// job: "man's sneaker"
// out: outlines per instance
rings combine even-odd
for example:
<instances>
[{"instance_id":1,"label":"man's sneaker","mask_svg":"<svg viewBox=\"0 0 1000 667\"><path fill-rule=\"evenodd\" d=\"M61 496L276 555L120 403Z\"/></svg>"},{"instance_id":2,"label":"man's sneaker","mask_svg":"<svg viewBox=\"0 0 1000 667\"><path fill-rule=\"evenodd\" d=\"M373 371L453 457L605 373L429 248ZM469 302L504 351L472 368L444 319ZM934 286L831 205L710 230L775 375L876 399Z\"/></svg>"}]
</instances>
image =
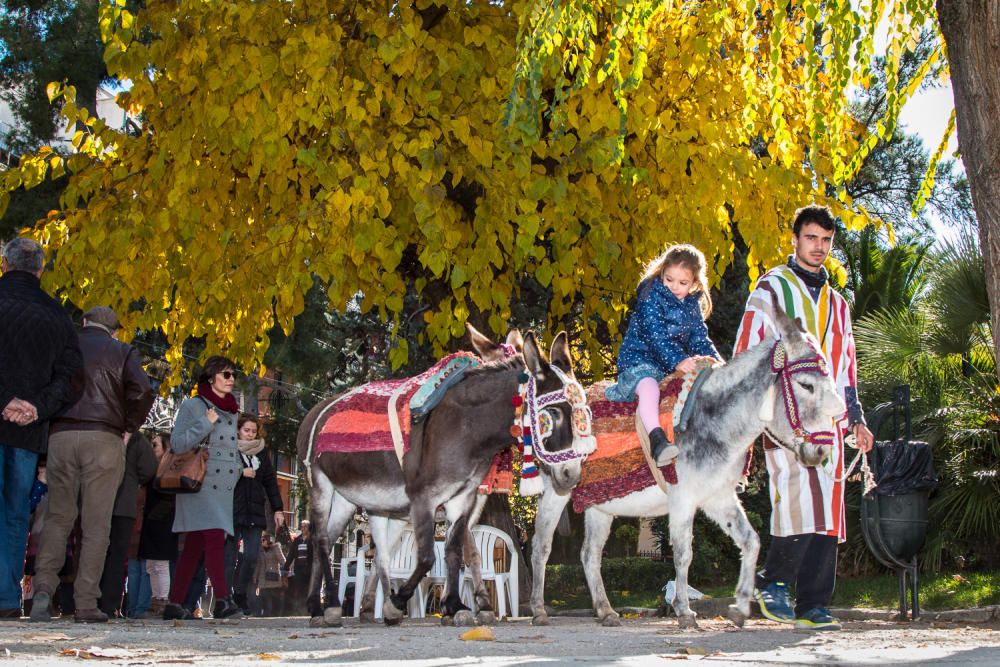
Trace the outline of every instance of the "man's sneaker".
<instances>
[{"instance_id":1,"label":"man's sneaker","mask_svg":"<svg viewBox=\"0 0 1000 667\"><path fill-rule=\"evenodd\" d=\"M48 622L52 620L50 609L51 596L48 592L40 591L36 591L33 597L31 612L29 618L30 622Z\"/></svg>"},{"instance_id":2,"label":"man's sneaker","mask_svg":"<svg viewBox=\"0 0 1000 667\"><path fill-rule=\"evenodd\" d=\"M838 620L833 617L826 608L818 607L810 610L795 619L795 629L818 630L840 630L842 627Z\"/></svg>"},{"instance_id":3,"label":"man's sneaker","mask_svg":"<svg viewBox=\"0 0 1000 667\"><path fill-rule=\"evenodd\" d=\"M764 588L755 590L755 596L763 616L773 621L783 623L794 623L796 619L793 611L789 603L787 589L783 582L772 582Z\"/></svg>"}]
</instances>

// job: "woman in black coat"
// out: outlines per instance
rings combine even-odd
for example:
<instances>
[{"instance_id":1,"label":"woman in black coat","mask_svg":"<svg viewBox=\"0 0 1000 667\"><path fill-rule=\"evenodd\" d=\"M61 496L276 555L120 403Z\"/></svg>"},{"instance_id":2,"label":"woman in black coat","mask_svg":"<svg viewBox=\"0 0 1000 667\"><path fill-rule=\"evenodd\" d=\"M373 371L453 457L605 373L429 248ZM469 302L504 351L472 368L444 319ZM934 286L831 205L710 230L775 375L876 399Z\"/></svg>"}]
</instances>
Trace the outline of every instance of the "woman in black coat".
<instances>
[{"instance_id":1,"label":"woman in black coat","mask_svg":"<svg viewBox=\"0 0 1000 667\"><path fill-rule=\"evenodd\" d=\"M252 415L243 415L238 422L238 442L243 469L242 474L234 490L234 535L226 539L226 567L233 590L234 602L249 613L247 597L248 588L256 568L259 557L262 531L268 527L265 504L265 498L272 509L275 532L284 525L283 506L273 462L262 438L258 438L260 431L259 419ZM242 552L238 548L242 540Z\"/></svg>"}]
</instances>

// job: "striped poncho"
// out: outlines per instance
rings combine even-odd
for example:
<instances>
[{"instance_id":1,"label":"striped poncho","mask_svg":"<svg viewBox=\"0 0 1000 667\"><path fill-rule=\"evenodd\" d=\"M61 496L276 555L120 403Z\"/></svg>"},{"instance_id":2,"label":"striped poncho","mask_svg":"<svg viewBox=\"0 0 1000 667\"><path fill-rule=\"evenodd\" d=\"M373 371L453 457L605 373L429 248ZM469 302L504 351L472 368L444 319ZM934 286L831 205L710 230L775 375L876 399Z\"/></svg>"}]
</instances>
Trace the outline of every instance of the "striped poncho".
<instances>
[{"instance_id":1,"label":"striped poncho","mask_svg":"<svg viewBox=\"0 0 1000 667\"><path fill-rule=\"evenodd\" d=\"M818 340L840 395L844 396L845 387L857 387L855 348L848 305L845 299L827 284L821 288L819 299L814 300L805 284L788 265L782 265L771 270L762 276L749 298L737 337L734 353L739 353L757 344L766 337L777 333L773 320L776 306L795 319ZM786 536L815 533L837 536L841 542L846 538L844 512L844 484L833 480L843 477L844 433L848 426L848 417L846 413L835 420L835 442L831 456L822 466L810 467L801 465L792 453L765 440L765 453L772 507L771 535Z\"/></svg>"}]
</instances>

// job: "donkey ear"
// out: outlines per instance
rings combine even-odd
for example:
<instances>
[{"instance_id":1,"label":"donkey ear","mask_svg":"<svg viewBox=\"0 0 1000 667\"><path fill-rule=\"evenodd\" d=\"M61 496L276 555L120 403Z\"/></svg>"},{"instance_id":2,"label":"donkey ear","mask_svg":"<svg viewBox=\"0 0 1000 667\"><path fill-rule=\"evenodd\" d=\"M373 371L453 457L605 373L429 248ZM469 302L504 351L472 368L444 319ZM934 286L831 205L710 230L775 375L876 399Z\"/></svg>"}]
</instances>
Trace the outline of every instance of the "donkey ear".
<instances>
[{"instance_id":1,"label":"donkey ear","mask_svg":"<svg viewBox=\"0 0 1000 667\"><path fill-rule=\"evenodd\" d=\"M539 350L535 336L533 332L529 332L524 342L523 354L527 370L534 375L539 380L543 379L546 363Z\"/></svg>"},{"instance_id":2,"label":"donkey ear","mask_svg":"<svg viewBox=\"0 0 1000 667\"><path fill-rule=\"evenodd\" d=\"M568 374L572 374L573 370L571 356L569 352L568 341L568 337L565 331L558 333L551 346L550 351L550 363L558 368Z\"/></svg>"},{"instance_id":3,"label":"donkey ear","mask_svg":"<svg viewBox=\"0 0 1000 667\"><path fill-rule=\"evenodd\" d=\"M514 348L518 353L523 352L524 343L524 339L519 329L515 328L509 332L506 339L506 343Z\"/></svg>"},{"instance_id":4,"label":"donkey ear","mask_svg":"<svg viewBox=\"0 0 1000 667\"><path fill-rule=\"evenodd\" d=\"M806 331L799 322L788 315L785 311L780 308L774 308L775 322L780 338L785 339L795 338Z\"/></svg>"},{"instance_id":5,"label":"donkey ear","mask_svg":"<svg viewBox=\"0 0 1000 667\"><path fill-rule=\"evenodd\" d=\"M490 339L481 333L469 323L467 321L466 326L473 348L478 352L480 356L486 359L496 356L499 351L499 347Z\"/></svg>"}]
</instances>

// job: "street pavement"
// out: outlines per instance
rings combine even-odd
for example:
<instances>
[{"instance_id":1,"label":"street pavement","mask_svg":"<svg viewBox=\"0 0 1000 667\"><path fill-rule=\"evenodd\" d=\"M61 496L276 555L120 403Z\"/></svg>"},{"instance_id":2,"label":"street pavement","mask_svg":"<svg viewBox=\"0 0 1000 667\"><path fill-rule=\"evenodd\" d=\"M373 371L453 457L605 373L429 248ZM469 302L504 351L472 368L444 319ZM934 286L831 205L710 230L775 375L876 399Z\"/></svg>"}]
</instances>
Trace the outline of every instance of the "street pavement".
<instances>
[{"instance_id":1,"label":"street pavement","mask_svg":"<svg viewBox=\"0 0 1000 667\"><path fill-rule=\"evenodd\" d=\"M396 667L454 665L631 665L664 664L676 660L724 665L958 665L980 667L1000 665L1000 622L966 623L947 621L896 622L881 620L848 621L841 632L811 632L752 618L742 630L719 618L701 619L699 630L681 631L673 618L625 618L619 628L604 628L588 617L554 617L550 626L534 627L528 618L501 621L492 627L495 641L463 641L460 637L469 628L443 627L437 618L406 620L398 627L363 624L347 618L342 628L310 628L306 618L249 619L218 621L115 621L105 625L78 625L67 619L36 625L25 621L0 623L0 663L24 665L64 665L90 658L113 665L193 664L198 665L315 664L389 665Z\"/></svg>"}]
</instances>

